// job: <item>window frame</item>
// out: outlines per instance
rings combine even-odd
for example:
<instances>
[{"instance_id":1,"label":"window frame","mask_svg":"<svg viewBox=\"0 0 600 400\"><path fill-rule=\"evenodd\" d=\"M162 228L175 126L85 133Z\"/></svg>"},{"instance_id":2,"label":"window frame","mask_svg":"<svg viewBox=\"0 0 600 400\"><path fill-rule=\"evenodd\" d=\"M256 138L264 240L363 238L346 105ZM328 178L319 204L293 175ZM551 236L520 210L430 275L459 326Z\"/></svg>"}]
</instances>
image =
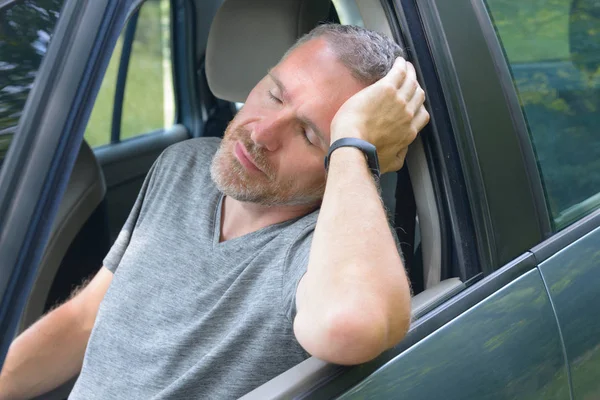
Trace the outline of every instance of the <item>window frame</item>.
<instances>
[{"instance_id":1,"label":"window frame","mask_svg":"<svg viewBox=\"0 0 600 400\"><path fill-rule=\"evenodd\" d=\"M120 142L121 128L125 91L131 56L137 25L141 8L132 15L127 24L125 29L118 70L113 105L113 109L111 127L110 144L116 144Z\"/></svg>"},{"instance_id":2,"label":"window frame","mask_svg":"<svg viewBox=\"0 0 600 400\"><path fill-rule=\"evenodd\" d=\"M473 3L482 31L485 40L496 68L497 75L509 109L515 133L519 143L528 181L530 182L534 205L541 233L541 239L547 239L553 234L551 216L546 200L542 179L538 169L536 156L534 147L528 131L525 115L521 107L517 91L513 81L508 60L505 56L503 48L484 0L478 0Z\"/></svg>"},{"instance_id":3,"label":"window frame","mask_svg":"<svg viewBox=\"0 0 600 400\"><path fill-rule=\"evenodd\" d=\"M172 0L171 9L171 37L173 72L173 82L175 101L175 115L176 123L185 126L193 138L201 136L204 129L204 122L203 111L205 107L203 99L200 93L200 85L197 68L197 64L195 51L197 38L196 8L193 0Z\"/></svg>"},{"instance_id":4,"label":"window frame","mask_svg":"<svg viewBox=\"0 0 600 400\"><path fill-rule=\"evenodd\" d=\"M549 220L541 186L539 176L531 174L532 147L523 145L522 131L515 124L522 115L519 107L518 114L507 98L516 97L514 86L506 86L506 61L495 56L499 49L495 34L482 0L452 4L437 0L416 0L425 30L425 35L435 60L444 96L446 100L463 171L470 204L475 224L478 251L483 271L488 275L543 240L549 232Z\"/></svg>"},{"instance_id":5,"label":"window frame","mask_svg":"<svg viewBox=\"0 0 600 400\"><path fill-rule=\"evenodd\" d=\"M423 38L425 33L414 0L400 0L388 3L382 2L396 34L402 38L418 72L418 77L425 92L430 114L430 122L421 133L437 200L437 208L440 214L442 245L442 279L459 276L465 282L478 276L483 271L477 249L469 243L476 243L476 232L465 183L465 177L454 138L454 128L451 122L451 116L448 111L449 105L442 92L441 83L432 52ZM403 31L399 27L406 27Z\"/></svg>"}]
</instances>

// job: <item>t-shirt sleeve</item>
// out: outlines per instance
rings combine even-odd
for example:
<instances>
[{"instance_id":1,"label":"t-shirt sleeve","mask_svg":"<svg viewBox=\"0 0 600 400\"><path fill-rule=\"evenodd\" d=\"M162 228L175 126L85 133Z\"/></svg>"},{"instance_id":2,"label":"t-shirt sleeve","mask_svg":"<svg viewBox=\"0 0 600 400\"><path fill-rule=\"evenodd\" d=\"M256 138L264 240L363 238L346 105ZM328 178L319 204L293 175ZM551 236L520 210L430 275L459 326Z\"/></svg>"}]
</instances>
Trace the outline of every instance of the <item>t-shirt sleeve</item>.
<instances>
[{"instance_id":1,"label":"t-shirt sleeve","mask_svg":"<svg viewBox=\"0 0 600 400\"><path fill-rule=\"evenodd\" d=\"M144 181L135 203L129 215L116 240L103 261L103 266L115 273L120 262L129 244L132 235L136 226L146 198L151 191L157 176L160 163L163 156L161 155L154 163L148 173Z\"/></svg>"},{"instance_id":2,"label":"t-shirt sleeve","mask_svg":"<svg viewBox=\"0 0 600 400\"><path fill-rule=\"evenodd\" d=\"M288 250L284 261L283 272L282 292L284 311L291 324L293 322L297 312L296 305L296 291L299 283L302 277L305 273L307 269L314 230L314 223L303 230L292 243Z\"/></svg>"}]
</instances>

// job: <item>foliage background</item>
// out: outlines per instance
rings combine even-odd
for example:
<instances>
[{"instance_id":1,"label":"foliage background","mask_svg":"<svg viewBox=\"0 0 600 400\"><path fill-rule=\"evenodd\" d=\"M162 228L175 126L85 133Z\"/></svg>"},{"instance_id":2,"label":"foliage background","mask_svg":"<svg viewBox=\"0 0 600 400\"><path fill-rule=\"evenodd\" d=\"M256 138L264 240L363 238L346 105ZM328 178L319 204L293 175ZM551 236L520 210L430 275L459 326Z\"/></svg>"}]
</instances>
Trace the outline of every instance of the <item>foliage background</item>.
<instances>
[{"instance_id":1,"label":"foliage background","mask_svg":"<svg viewBox=\"0 0 600 400\"><path fill-rule=\"evenodd\" d=\"M121 125L121 140L126 139L164 127L164 97L163 82L165 72L163 68L163 55L161 47L162 41L160 0L147 0L141 8L133 44L126 83ZM93 147L109 143L112 120L114 99L118 69L121 55L123 35L121 35L115 48L108 67L85 133L85 140Z\"/></svg>"},{"instance_id":2,"label":"foliage background","mask_svg":"<svg viewBox=\"0 0 600 400\"><path fill-rule=\"evenodd\" d=\"M63 0L25 0L3 9L0 13L0 164L3 159L11 141L28 95L50 40L51 35L59 16ZM163 81L170 72L163 69L163 41L168 40L169 26L161 26L161 17L169 13L167 0L147 0L141 8L133 44L126 84L121 127L121 140L162 128L174 121L165 122ZM121 54L123 39L121 35L116 45L100 89L84 137L93 148L110 142L110 137L116 81ZM172 92L167 97L173 99Z\"/></svg>"},{"instance_id":3,"label":"foliage background","mask_svg":"<svg viewBox=\"0 0 600 400\"><path fill-rule=\"evenodd\" d=\"M25 0L17 5L5 7L0 13L0 165L8 148L40 64L48 46L53 29L58 19L63 0L45 0L33 1Z\"/></svg>"},{"instance_id":4,"label":"foliage background","mask_svg":"<svg viewBox=\"0 0 600 400\"><path fill-rule=\"evenodd\" d=\"M537 157L549 207L557 229L564 227L576 219L600 206L600 198L590 203L585 201L600 192L600 0L529 0L524 2L513 0L486 0L487 5L510 67Z\"/></svg>"}]
</instances>

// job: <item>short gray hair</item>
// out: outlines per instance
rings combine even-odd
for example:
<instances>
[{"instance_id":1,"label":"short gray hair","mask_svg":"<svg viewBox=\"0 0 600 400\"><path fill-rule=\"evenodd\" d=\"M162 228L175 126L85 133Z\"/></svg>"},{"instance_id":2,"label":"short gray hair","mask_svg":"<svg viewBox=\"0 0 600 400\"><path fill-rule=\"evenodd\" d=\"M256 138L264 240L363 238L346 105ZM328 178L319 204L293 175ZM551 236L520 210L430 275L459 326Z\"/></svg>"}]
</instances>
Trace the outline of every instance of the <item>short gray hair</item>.
<instances>
[{"instance_id":1,"label":"short gray hair","mask_svg":"<svg viewBox=\"0 0 600 400\"><path fill-rule=\"evenodd\" d=\"M361 82L370 85L385 76L391 69L396 58L405 56L404 50L390 38L375 31L352 25L328 24L322 24L313 29L298 40L283 56L284 59L295 49L309 41L318 38L323 37L332 48L341 63L347 67L355 78Z\"/></svg>"}]
</instances>

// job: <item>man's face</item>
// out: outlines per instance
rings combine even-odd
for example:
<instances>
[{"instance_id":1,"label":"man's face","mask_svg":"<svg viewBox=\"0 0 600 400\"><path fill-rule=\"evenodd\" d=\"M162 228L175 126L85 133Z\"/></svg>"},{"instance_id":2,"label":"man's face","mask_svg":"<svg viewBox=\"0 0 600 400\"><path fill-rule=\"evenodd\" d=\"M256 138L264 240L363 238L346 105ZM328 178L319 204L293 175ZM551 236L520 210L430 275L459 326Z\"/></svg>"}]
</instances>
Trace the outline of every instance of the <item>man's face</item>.
<instances>
[{"instance_id":1,"label":"man's face","mask_svg":"<svg viewBox=\"0 0 600 400\"><path fill-rule=\"evenodd\" d=\"M240 201L251 202L267 205L317 205L322 198L326 179L323 161L330 143L330 124L336 112L346 100L365 86L354 78L346 67L338 61L324 39L319 38L310 41L297 48L275 67L254 88L249 95L244 106L227 127L223 140L211 166L211 173L214 181L222 192Z\"/></svg>"}]
</instances>

